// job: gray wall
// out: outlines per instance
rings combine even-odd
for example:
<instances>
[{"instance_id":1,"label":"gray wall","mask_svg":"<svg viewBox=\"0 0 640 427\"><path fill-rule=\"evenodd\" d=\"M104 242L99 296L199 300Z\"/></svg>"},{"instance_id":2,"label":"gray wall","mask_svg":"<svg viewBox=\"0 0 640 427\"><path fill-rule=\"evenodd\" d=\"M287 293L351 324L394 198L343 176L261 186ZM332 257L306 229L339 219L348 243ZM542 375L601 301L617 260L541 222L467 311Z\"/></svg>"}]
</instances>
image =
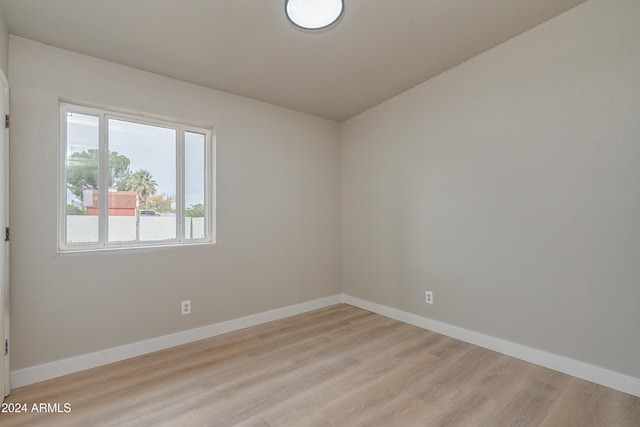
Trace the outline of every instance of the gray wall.
<instances>
[{"instance_id":1,"label":"gray wall","mask_svg":"<svg viewBox=\"0 0 640 427\"><path fill-rule=\"evenodd\" d=\"M8 76L8 62L9 40L9 34L3 7L0 5L0 68L3 72L6 78Z\"/></svg>"},{"instance_id":2,"label":"gray wall","mask_svg":"<svg viewBox=\"0 0 640 427\"><path fill-rule=\"evenodd\" d=\"M343 290L347 294L640 378L640 38L640 2L599 0L588 2L344 123L341 128L342 148L342 208ZM435 305L425 305L423 293L426 289L434 291Z\"/></svg>"},{"instance_id":3,"label":"gray wall","mask_svg":"<svg viewBox=\"0 0 640 427\"><path fill-rule=\"evenodd\" d=\"M10 41L10 61L12 96L11 158L12 276L12 370L176 332L340 293L339 206L339 127L337 123L171 79L11 36ZM217 144L217 245L75 254L56 253L59 97L214 125ZM182 299L192 300L192 315L181 317L179 307Z\"/></svg>"}]
</instances>

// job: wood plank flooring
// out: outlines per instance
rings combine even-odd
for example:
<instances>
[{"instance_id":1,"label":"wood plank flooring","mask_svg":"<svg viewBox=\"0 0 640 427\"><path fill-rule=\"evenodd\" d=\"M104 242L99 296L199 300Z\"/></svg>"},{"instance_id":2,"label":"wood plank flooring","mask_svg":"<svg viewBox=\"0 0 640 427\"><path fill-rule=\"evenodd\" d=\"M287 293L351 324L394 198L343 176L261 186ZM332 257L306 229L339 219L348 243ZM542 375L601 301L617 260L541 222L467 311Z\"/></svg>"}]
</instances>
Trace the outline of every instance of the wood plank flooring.
<instances>
[{"instance_id":1,"label":"wood plank flooring","mask_svg":"<svg viewBox=\"0 0 640 427\"><path fill-rule=\"evenodd\" d=\"M640 398L613 390L346 305L337 305L323 309L13 390L6 403L26 403L30 412L34 403L59 403L63 412L65 403L70 404L71 413L0 413L0 426L240 426L244 427L407 426L640 426Z\"/></svg>"}]
</instances>

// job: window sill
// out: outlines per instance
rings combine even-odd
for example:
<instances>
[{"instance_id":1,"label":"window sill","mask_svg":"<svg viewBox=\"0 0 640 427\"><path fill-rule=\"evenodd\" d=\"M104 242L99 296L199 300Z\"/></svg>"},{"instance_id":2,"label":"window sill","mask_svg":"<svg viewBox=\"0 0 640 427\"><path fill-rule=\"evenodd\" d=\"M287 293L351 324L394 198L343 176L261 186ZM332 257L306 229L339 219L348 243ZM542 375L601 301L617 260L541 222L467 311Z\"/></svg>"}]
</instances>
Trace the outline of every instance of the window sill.
<instances>
[{"instance_id":1,"label":"window sill","mask_svg":"<svg viewBox=\"0 0 640 427\"><path fill-rule=\"evenodd\" d=\"M191 243L165 243L161 244L155 243L151 243L142 245L120 246L111 246L86 248L88 247L80 248L62 249L58 248L57 253L59 255L96 253L105 252L131 251L134 252L148 252L151 250L157 250L181 248L204 246L216 246L216 241L198 241Z\"/></svg>"}]
</instances>

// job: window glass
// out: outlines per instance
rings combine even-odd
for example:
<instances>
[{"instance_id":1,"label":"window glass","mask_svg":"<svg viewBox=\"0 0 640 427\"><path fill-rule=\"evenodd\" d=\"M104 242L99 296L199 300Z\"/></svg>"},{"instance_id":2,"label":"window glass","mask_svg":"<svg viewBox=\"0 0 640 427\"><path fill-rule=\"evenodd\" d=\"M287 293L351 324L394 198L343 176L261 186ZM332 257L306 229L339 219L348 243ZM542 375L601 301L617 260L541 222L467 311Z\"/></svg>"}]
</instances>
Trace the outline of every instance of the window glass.
<instances>
[{"instance_id":1,"label":"window glass","mask_svg":"<svg viewBox=\"0 0 640 427\"><path fill-rule=\"evenodd\" d=\"M65 194L66 202L65 214L66 226L66 240L67 244L95 243L99 241L99 224L98 219L99 199L98 195L99 183L99 118L91 115L68 112L66 116L66 158L65 162L66 182Z\"/></svg>"},{"instance_id":2,"label":"window glass","mask_svg":"<svg viewBox=\"0 0 640 427\"><path fill-rule=\"evenodd\" d=\"M109 242L130 242L176 240L176 214L175 210L176 190L176 130L167 128L113 119L108 119L109 160L109 192L108 196Z\"/></svg>"},{"instance_id":3,"label":"window glass","mask_svg":"<svg viewBox=\"0 0 640 427\"><path fill-rule=\"evenodd\" d=\"M185 212L184 233L186 239L200 239L205 237L206 233L205 197L206 143L206 135L192 132L185 132Z\"/></svg>"}]
</instances>

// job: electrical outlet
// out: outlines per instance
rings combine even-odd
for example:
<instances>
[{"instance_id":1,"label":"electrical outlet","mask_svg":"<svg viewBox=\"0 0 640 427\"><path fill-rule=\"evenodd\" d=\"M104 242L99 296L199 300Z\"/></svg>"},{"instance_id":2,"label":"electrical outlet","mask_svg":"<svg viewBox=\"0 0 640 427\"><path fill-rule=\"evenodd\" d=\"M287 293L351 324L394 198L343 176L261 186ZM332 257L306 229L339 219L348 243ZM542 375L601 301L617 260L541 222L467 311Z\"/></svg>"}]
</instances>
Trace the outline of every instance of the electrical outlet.
<instances>
[{"instance_id":1,"label":"electrical outlet","mask_svg":"<svg viewBox=\"0 0 640 427\"><path fill-rule=\"evenodd\" d=\"M191 314L191 300L186 300L181 302L181 314L184 315Z\"/></svg>"},{"instance_id":2,"label":"electrical outlet","mask_svg":"<svg viewBox=\"0 0 640 427\"><path fill-rule=\"evenodd\" d=\"M431 291L425 291L425 302L428 304L432 304L434 303L433 292Z\"/></svg>"}]
</instances>

